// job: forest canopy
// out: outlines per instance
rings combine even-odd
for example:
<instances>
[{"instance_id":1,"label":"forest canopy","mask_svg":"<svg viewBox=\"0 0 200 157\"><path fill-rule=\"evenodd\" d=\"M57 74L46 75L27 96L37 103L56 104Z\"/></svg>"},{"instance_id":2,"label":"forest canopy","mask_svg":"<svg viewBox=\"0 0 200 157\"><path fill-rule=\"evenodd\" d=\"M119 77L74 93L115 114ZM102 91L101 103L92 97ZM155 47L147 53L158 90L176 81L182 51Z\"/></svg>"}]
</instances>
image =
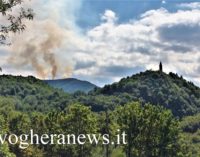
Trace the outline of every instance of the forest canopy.
<instances>
[{"instance_id":1,"label":"forest canopy","mask_svg":"<svg viewBox=\"0 0 200 157\"><path fill-rule=\"evenodd\" d=\"M37 145L30 145L27 149L21 150L18 145L11 145L7 142L0 147L1 156L33 157L37 156L42 157L51 156L60 157L64 156L78 157L82 156L87 157L101 157L103 153L107 157L130 157L134 156L138 157L155 156L163 157L167 154L168 157L183 157L192 156L196 157L199 153L199 116L194 114L198 112L199 88L175 74L171 73L168 75L162 72L157 72L148 71L122 79L119 83L115 83L101 88L97 88L87 94L82 92L77 92L69 94L60 89L53 88L43 81L31 76L28 77L5 75L0 76L0 118L1 134L9 134L14 133L18 135L30 133L30 128L40 135L44 133L49 134L53 133L58 134L80 133L89 134L109 134L111 139L113 139L118 130L125 131L128 137L128 145L92 145L88 143L81 145ZM185 115L194 115L187 117Z\"/></svg>"}]
</instances>

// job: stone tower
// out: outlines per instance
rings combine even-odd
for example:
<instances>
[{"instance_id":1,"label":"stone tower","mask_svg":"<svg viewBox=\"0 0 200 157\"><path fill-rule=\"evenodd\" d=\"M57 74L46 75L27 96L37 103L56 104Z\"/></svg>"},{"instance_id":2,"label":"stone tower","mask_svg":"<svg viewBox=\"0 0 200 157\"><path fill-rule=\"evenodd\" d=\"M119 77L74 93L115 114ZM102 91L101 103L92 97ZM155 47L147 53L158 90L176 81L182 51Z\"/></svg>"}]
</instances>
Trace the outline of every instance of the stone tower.
<instances>
[{"instance_id":1,"label":"stone tower","mask_svg":"<svg viewBox=\"0 0 200 157\"><path fill-rule=\"evenodd\" d=\"M159 71L162 72L163 71L162 62L160 62L159 67Z\"/></svg>"}]
</instances>

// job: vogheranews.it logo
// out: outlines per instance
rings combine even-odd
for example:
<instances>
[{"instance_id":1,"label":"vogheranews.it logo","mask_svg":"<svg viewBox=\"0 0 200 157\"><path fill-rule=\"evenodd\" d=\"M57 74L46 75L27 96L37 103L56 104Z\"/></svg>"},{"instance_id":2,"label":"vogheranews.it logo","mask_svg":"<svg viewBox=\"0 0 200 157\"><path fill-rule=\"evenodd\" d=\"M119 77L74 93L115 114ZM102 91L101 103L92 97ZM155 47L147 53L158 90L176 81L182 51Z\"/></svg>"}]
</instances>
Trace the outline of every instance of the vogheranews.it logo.
<instances>
[{"instance_id":1,"label":"vogheranews.it logo","mask_svg":"<svg viewBox=\"0 0 200 157\"><path fill-rule=\"evenodd\" d=\"M111 135L109 134L81 134L77 135L73 134L44 134L40 135L36 133L35 134L33 129L32 128L28 134L23 134L19 135L19 136L13 133L14 134L4 134L0 135L0 144L2 145L7 142L12 145L19 145L20 150L21 149L25 149L29 147L31 145L41 145L39 144L46 145L52 145L56 144L61 145L83 145L87 143L87 144L96 145L100 144L103 145L110 145L108 144L117 145L126 145L127 143L127 134L124 132L120 133L120 130L116 130L118 131L118 134L114 135L111 139Z\"/></svg>"}]
</instances>

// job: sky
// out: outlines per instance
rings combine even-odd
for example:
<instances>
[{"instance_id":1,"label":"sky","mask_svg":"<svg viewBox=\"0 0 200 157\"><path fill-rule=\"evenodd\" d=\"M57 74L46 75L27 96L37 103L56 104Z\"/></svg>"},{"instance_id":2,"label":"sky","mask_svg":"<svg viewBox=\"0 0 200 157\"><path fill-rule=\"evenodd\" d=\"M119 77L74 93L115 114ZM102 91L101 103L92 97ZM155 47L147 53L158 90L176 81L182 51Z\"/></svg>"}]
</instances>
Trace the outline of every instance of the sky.
<instances>
[{"instance_id":1,"label":"sky","mask_svg":"<svg viewBox=\"0 0 200 157\"><path fill-rule=\"evenodd\" d=\"M139 72L147 70L157 70L160 60L163 64L163 69L165 73L173 72L178 74L200 86L200 1L182 0L83 0L61 0L57 1L53 0L33 0L25 3L24 7L29 7L34 9L35 15L33 21L24 21L26 25L26 31L20 34L10 34L11 46L0 45L1 66L4 74L23 75L33 75L41 79L62 78L71 77L89 81L99 86L112 83L118 81L123 77L130 76ZM0 20L3 21L1 16Z\"/></svg>"}]
</instances>

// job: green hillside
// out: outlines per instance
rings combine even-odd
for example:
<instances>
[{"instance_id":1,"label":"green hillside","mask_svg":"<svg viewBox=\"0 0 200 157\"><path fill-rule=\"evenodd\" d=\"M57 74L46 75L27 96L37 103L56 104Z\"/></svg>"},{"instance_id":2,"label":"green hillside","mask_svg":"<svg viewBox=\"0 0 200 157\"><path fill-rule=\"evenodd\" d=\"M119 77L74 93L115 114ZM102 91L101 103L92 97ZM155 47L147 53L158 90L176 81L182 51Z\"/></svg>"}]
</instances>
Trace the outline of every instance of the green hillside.
<instances>
[{"instance_id":1,"label":"green hillside","mask_svg":"<svg viewBox=\"0 0 200 157\"><path fill-rule=\"evenodd\" d=\"M199 118L199 114L187 117L184 115L191 115L199 111L200 107L200 89L190 82L188 82L176 74L170 73L169 75L162 72L154 71L147 71L123 79L117 83L100 88L96 88L87 94L79 91L72 94L67 94L62 90L52 87L43 81L31 76L28 77L5 75L0 76L0 126L5 133L15 132L18 135L26 133L31 129L38 133L53 133L58 134L62 133L66 134L73 133L81 128L81 132L89 134L91 133L102 134L110 132L111 138L115 138L117 128L130 133L128 139L128 148L126 145L114 146L110 144L108 149L110 157L116 157L118 156L125 157L127 152L132 156L139 157L144 156L175 157L194 157L199 156L199 134L200 123ZM51 145L46 146L41 145L38 147L34 145L22 151L18 146L9 145L3 144L0 148L3 157L11 156L12 157L31 157L35 156L42 157L56 156L54 157L66 156L79 157L77 156L94 157L99 157L105 154L105 147L98 145L95 147L89 144L84 145L85 152L81 151L79 145L67 145L63 146ZM180 127L178 120L172 115L170 111L162 108L158 104L172 110L173 114L182 118ZM144 104L147 102L151 102L151 104ZM106 108L111 110L105 112Z\"/></svg>"},{"instance_id":2,"label":"green hillside","mask_svg":"<svg viewBox=\"0 0 200 157\"><path fill-rule=\"evenodd\" d=\"M172 73L167 74L163 72L157 71L146 71L126 78L122 78L119 82L108 85L102 88L97 88L90 94L95 95L114 96L118 98L120 103L125 103L129 101L135 100L139 100L143 103L151 103L156 105L160 105L171 110L175 116L182 117L186 115L191 115L196 113L200 111L200 88L196 86L191 82L189 82L184 79L176 74Z\"/></svg>"},{"instance_id":3,"label":"green hillside","mask_svg":"<svg viewBox=\"0 0 200 157\"><path fill-rule=\"evenodd\" d=\"M45 80L45 82L46 82L51 86L57 88L62 89L66 92L69 93L73 93L77 91L81 91L87 93L92 90L97 86L87 81L84 81L73 78L68 78L66 79L50 80Z\"/></svg>"},{"instance_id":4,"label":"green hillside","mask_svg":"<svg viewBox=\"0 0 200 157\"><path fill-rule=\"evenodd\" d=\"M43 112L43 111L47 112L47 111L55 109L57 110L61 110L65 108L66 104L69 104L71 99L69 98L72 97L61 90L50 87L49 85L42 81L31 76L26 77L18 76L5 75L1 75L0 78L0 96L7 97L9 97L13 99L17 110L26 111L32 111L34 110Z\"/></svg>"},{"instance_id":5,"label":"green hillside","mask_svg":"<svg viewBox=\"0 0 200 157\"><path fill-rule=\"evenodd\" d=\"M4 75L0 76L0 96L12 97L16 103L16 108L20 110L30 111L35 110L45 112L49 110L56 109L61 110L73 102L79 102L88 106L91 106L93 111L102 111L108 108L112 110L117 106L125 104L132 101L139 101L143 104L148 103L164 106L165 108L170 109L175 116L182 117L188 115L192 115L200 111L200 88L196 86L192 83L187 81L180 76L176 74L172 73L167 74L162 72L156 71L146 71L126 78L122 78L119 82L108 85L102 88L95 87L95 89L87 94L83 92L76 92L73 94L66 94L63 90L52 87L43 81L30 76L29 77L15 76ZM61 86L62 82L58 85ZM74 81L72 85L74 85Z\"/></svg>"}]
</instances>

